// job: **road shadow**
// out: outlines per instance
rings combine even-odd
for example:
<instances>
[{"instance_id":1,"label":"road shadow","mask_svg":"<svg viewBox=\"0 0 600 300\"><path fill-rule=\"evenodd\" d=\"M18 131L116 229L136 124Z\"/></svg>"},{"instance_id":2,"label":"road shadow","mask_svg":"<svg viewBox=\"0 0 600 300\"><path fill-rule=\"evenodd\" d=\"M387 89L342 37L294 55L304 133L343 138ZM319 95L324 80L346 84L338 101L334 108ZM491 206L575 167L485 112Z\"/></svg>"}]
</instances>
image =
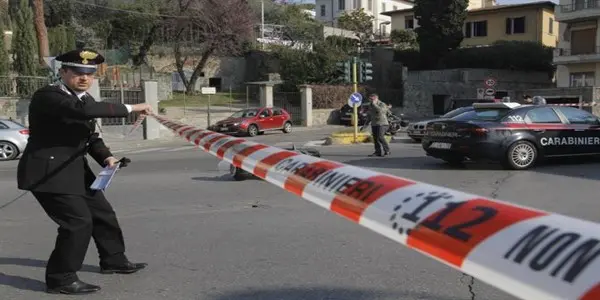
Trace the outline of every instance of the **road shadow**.
<instances>
[{"instance_id":1,"label":"road shadow","mask_svg":"<svg viewBox=\"0 0 600 300\"><path fill-rule=\"evenodd\" d=\"M217 296L213 296L208 299L217 300L254 300L258 299L263 300L334 300L368 300L386 297L386 298L405 299L408 297L416 299L427 300L461 300L464 298L441 296L443 295L433 295L428 293L414 292L392 292L362 289L340 288L318 287L307 287L305 288L262 289L226 292Z\"/></svg>"},{"instance_id":2,"label":"road shadow","mask_svg":"<svg viewBox=\"0 0 600 300\"><path fill-rule=\"evenodd\" d=\"M38 292L45 292L45 283L41 281L34 279L24 277L20 276L16 276L10 275L0 272L0 286L6 286L21 290L24 290Z\"/></svg>"},{"instance_id":3,"label":"road shadow","mask_svg":"<svg viewBox=\"0 0 600 300\"><path fill-rule=\"evenodd\" d=\"M447 163L442 160L426 156L406 157L368 157L360 159L342 161L345 163L354 166L372 168L391 168L395 169L426 170L454 170L459 171L482 170L488 170L507 171L498 163L484 163L466 162L461 165L452 165ZM536 166L526 171L556 175L596 180L600 180L600 158L578 157L576 158L555 158L542 160Z\"/></svg>"},{"instance_id":4,"label":"road shadow","mask_svg":"<svg viewBox=\"0 0 600 300\"><path fill-rule=\"evenodd\" d=\"M20 266L40 268L46 268L47 262L43 260L29 258L7 257L0 257L0 266L7 265ZM98 273L99 271L99 267L90 265L84 264L79 272L83 272Z\"/></svg>"}]
</instances>

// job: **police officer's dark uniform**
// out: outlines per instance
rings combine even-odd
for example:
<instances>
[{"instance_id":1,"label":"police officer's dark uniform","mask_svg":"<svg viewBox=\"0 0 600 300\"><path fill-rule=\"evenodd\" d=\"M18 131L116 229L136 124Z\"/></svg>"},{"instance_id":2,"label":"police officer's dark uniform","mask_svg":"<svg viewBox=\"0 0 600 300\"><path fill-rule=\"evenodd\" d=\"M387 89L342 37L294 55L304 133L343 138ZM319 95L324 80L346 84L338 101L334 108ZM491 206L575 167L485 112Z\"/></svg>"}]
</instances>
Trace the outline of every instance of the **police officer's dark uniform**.
<instances>
[{"instance_id":1,"label":"police officer's dark uniform","mask_svg":"<svg viewBox=\"0 0 600 300\"><path fill-rule=\"evenodd\" d=\"M81 267L92 236L99 252L101 273L133 273L145 267L145 263L130 263L124 253L125 249L123 235L113 209L101 191L92 191L88 188L96 178L90 167L84 154L88 154L103 167L106 159L113 155L95 131L96 125L95 118L110 117L127 117L131 110L130 106L95 101L90 95L84 92L78 95L64 83L45 86L36 91L32 97L29 108L30 138L18 166L18 189L30 190L50 218L59 225L55 248L49 259L46 270L46 282L49 293L82 294L98 291L100 287L79 281L76 273ZM105 59L93 50L75 50L56 57L62 64L62 68L68 68L79 74L94 72L97 64L101 64Z\"/></svg>"}]
</instances>

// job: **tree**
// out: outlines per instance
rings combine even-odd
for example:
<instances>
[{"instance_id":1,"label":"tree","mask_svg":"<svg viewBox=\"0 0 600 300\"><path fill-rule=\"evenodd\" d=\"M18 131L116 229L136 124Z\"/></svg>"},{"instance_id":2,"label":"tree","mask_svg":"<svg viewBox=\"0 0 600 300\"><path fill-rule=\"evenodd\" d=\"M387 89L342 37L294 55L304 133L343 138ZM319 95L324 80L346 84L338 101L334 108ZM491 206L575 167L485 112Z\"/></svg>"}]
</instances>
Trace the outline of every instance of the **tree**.
<instances>
[{"instance_id":1,"label":"tree","mask_svg":"<svg viewBox=\"0 0 600 300\"><path fill-rule=\"evenodd\" d=\"M2 35L0 39L0 76L4 76L8 75L9 71L10 71L9 56L8 52L6 48L5 40L4 35L3 33L6 27L4 26L3 22L0 22L0 33L2 33Z\"/></svg>"},{"instance_id":2,"label":"tree","mask_svg":"<svg viewBox=\"0 0 600 300\"><path fill-rule=\"evenodd\" d=\"M374 17L366 13L362 7L361 9L352 11L351 13L345 12L338 19L338 26L343 29L349 30L354 32L359 39L362 45L365 45L371 38L373 34L373 27Z\"/></svg>"},{"instance_id":3,"label":"tree","mask_svg":"<svg viewBox=\"0 0 600 300\"><path fill-rule=\"evenodd\" d=\"M420 0L415 2L414 11L415 18L420 26L415 29L417 35L417 39L419 44L421 56L421 63L427 67L437 67L438 62L449 52L458 47L463 39L463 28L467 13L468 0L450 0L441 2L436 0Z\"/></svg>"},{"instance_id":4,"label":"tree","mask_svg":"<svg viewBox=\"0 0 600 300\"><path fill-rule=\"evenodd\" d=\"M13 57L13 70L21 76L36 76L39 69L39 65L36 56L38 49L34 24L33 12L29 5L29 0L21 0L15 22L15 32L13 35L12 49ZM35 88L35 84L29 79L20 77L17 81L17 87L18 91L21 96L28 96Z\"/></svg>"},{"instance_id":5,"label":"tree","mask_svg":"<svg viewBox=\"0 0 600 300\"><path fill-rule=\"evenodd\" d=\"M235 0L191 0L186 3L180 2L174 7L172 13L180 17L170 19L168 26L172 26L174 34L171 38L174 52L176 68L186 89L186 93L192 93L197 80L211 55L235 55L240 53L243 48L245 42L254 36L253 30L255 22L250 7L245 1ZM200 58L194 65L192 74L188 78L184 71L184 67L188 60L187 55L200 54Z\"/></svg>"},{"instance_id":6,"label":"tree","mask_svg":"<svg viewBox=\"0 0 600 300\"><path fill-rule=\"evenodd\" d=\"M49 45L47 28L45 24L44 9L44 0L33 0L33 7L35 24L35 28L37 36L38 44L38 57L40 65L43 66L45 65L44 57L49 56Z\"/></svg>"},{"instance_id":7,"label":"tree","mask_svg":"<svg viewBox=\"0 0 600 300\"><path fill-rule=\"evenodd\" d=\"M393 29L390 35L390 38L396 49L400 50L409 49L413 49L418 48L418 44L416 35L414 31L410 30L399 30Z\"/></svg>"}]
</instances>

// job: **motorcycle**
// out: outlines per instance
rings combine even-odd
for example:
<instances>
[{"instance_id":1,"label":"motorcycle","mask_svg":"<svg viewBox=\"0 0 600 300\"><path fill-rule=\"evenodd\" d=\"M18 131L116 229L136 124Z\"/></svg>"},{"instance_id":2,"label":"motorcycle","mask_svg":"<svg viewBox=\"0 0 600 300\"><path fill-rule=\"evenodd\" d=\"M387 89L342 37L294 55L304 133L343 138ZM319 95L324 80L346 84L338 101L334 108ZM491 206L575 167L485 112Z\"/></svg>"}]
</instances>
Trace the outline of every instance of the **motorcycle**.
<instances>
[{"instance_id":1,"label":"motorcycle","mask_svg":"<svg viewBox=\"0 0 600 300\"><path fill-rule=\"evenodd\" d=\"M388 113L388 121L389 123L388 130L386 131L386 135L394 135L403 127L409 126L409 122L403 119L404 114L400 114L400 116L398 116L392 113ZM360 131L362 131L370 125L371 121L369 118L362 127L361 125Z\"/></svg>"},{"instance_id":2,"label":"motorcycle","mask_svg":"<svg viewBox=\"0 0 600 300\"><path fill-rule=\"evenodd\" d=\"M258 179L256 176L246 171L231 164L229 164L229 172L230 176L232 176L235 181L243 181L249 179ZM311 148L298 148L292 143L292 147L284 150L294 151L301 154L308 155L315 157L321 157L320 153L317 149Z\"/></svg>"}]
</instances>

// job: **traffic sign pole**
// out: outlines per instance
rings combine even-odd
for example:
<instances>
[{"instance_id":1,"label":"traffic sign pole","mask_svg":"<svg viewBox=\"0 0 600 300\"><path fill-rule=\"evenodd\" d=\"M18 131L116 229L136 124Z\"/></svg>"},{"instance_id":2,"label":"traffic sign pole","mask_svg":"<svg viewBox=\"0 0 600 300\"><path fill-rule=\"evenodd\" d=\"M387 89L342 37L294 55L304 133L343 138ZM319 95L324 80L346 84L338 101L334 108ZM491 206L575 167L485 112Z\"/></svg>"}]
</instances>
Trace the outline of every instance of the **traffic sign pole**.
<instances>
[{"instance_id":1,"label":"traffic sign pole","mask_svg":"<svg viewBox=\"0 0 600 300\"><path fill-rule=\"evenodd\" d=\"M358 92L357 73L357 58L353 56L352 69L353 94ZM353 137L354 139L354 143L357 143L358 129L358 107L356 103L353 106L353 119L354 133Z\"/></svg>"}]
</instances>

